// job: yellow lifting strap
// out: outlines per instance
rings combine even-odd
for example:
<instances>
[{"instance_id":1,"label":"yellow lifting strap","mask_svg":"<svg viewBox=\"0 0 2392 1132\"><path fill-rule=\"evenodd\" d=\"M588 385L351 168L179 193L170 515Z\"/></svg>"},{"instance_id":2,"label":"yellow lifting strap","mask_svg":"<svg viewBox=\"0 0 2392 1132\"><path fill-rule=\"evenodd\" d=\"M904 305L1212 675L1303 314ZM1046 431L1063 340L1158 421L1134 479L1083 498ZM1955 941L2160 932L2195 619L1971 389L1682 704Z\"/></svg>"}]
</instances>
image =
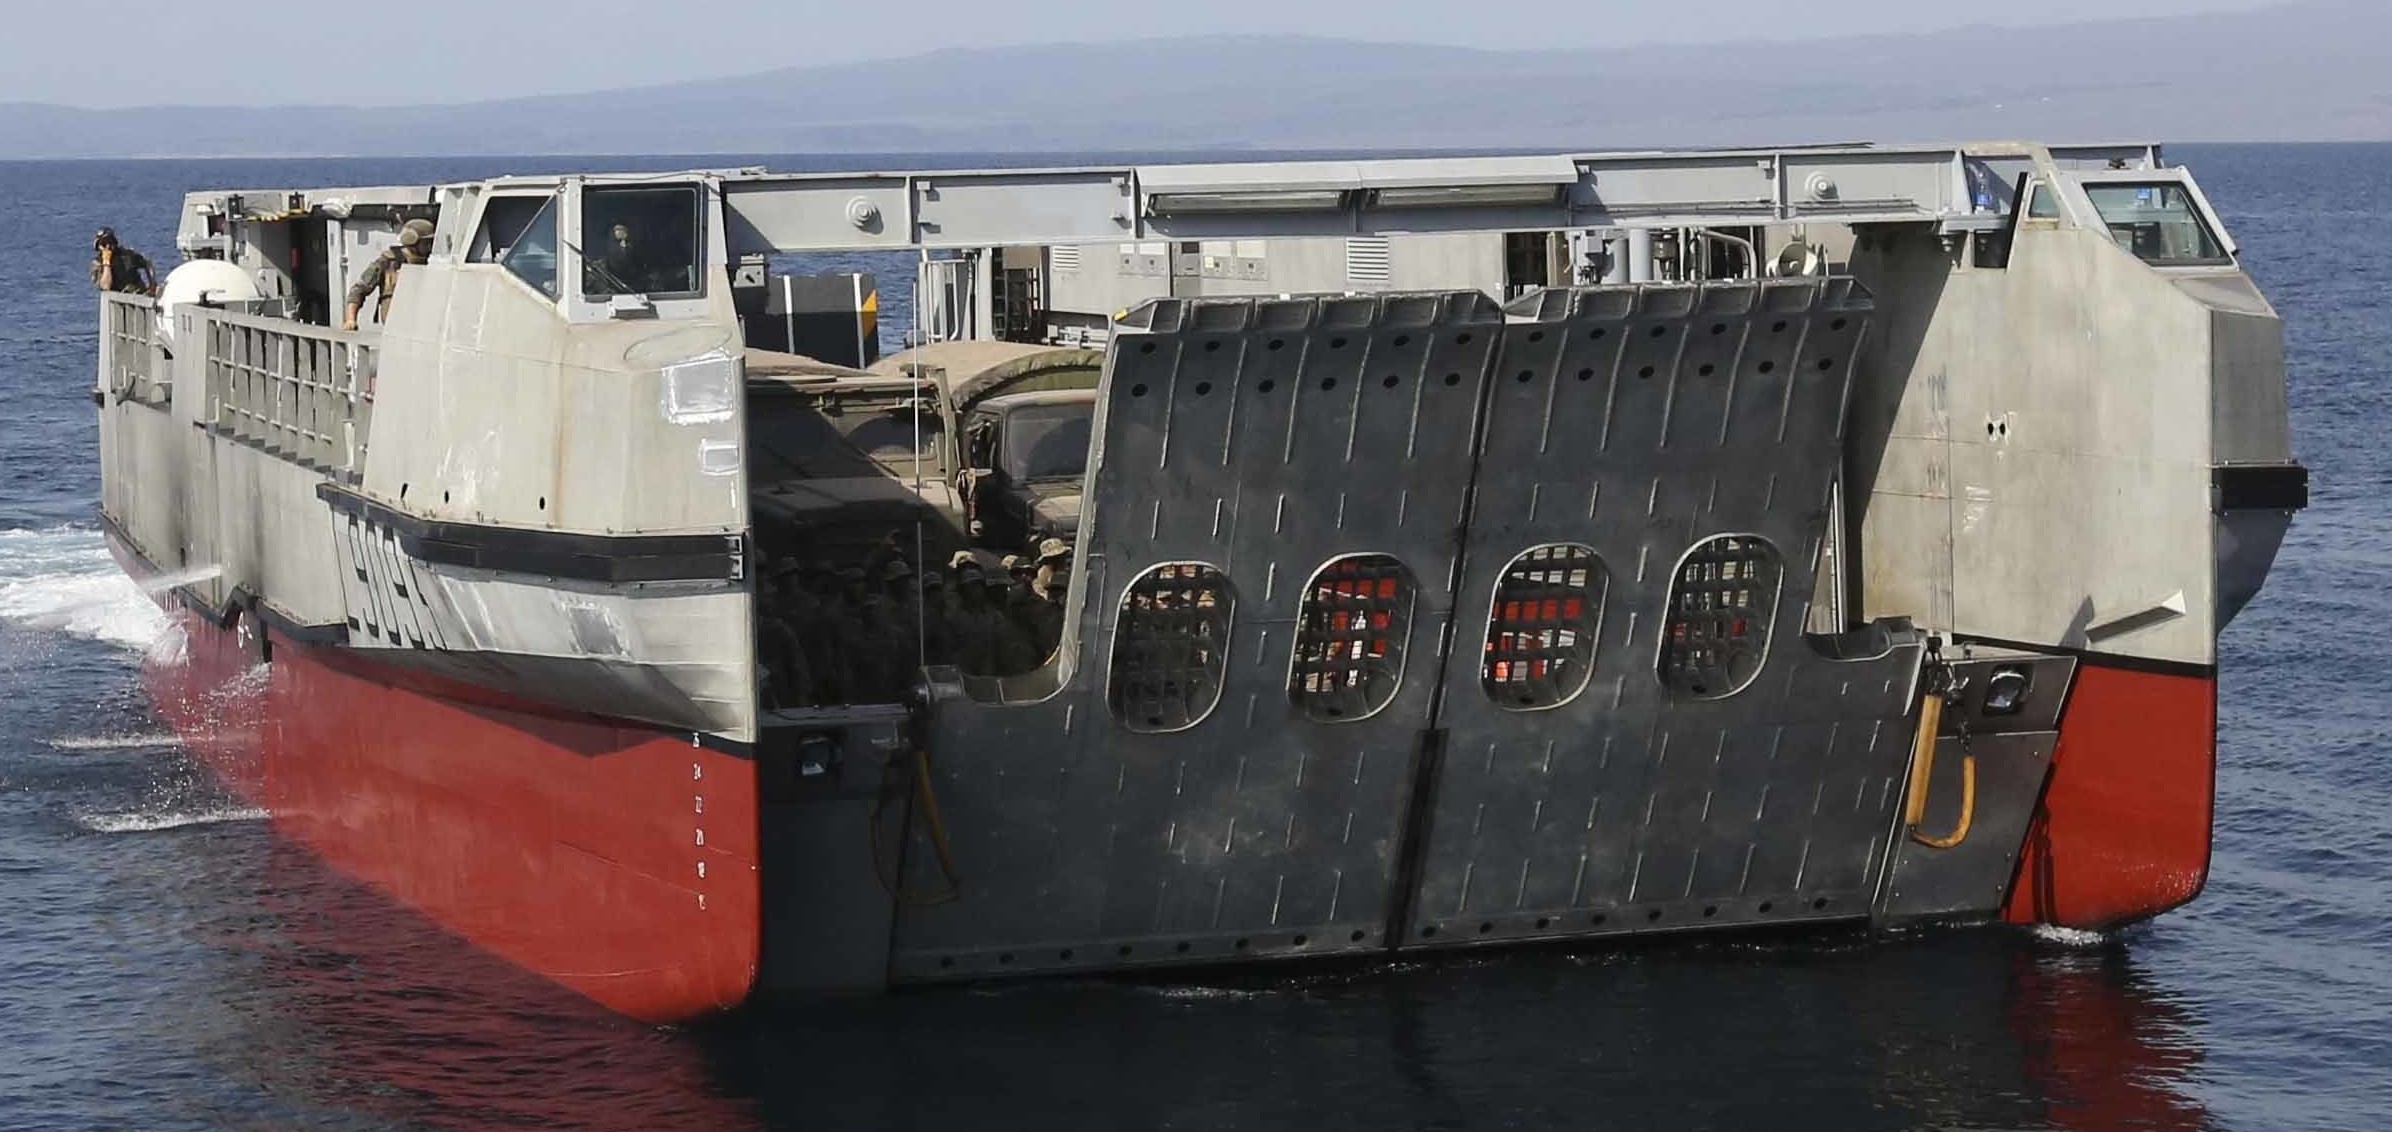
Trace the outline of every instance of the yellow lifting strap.
<instances>
[{"instance_id":1,"label":"yellow lifting strap","mask_svg":"<svg viewBox=\"0 0 2392 1132\"><path fill-rule=\"evenodd\" d=\"M1919 727L1915 739L1904 813L1904 826L1909 837L1921 845L1940 850L1956 847L1965 841L1972 827L1976 800L1977 767L1975 754L1963 753L1961 812L1953 829L1944 835L1931 835L1921 830L1931 786L1939 731L1946 700L1945 681L1938 675L1927 681L1927 689L1921 703Z\"/></svg>"},{"instance_id":2,"label":"yellow lifting strap","mask_svg":"<svg viewBox=\"0 0 2392 1132\"><path fill-rule=\"evenodd\" d=\"M961 879L932 783L928 752L918 746L904 763L893 762L886 768L890 776L867 822L873 868L879 882L901 905L924 906L950 902L961 896ZM899 868L885 850L884 813L909 801L917 807L946 888L924 892L905 889ZM901 822L898 837L905 838L911 822Z\"/></svg>"}]
</instances>

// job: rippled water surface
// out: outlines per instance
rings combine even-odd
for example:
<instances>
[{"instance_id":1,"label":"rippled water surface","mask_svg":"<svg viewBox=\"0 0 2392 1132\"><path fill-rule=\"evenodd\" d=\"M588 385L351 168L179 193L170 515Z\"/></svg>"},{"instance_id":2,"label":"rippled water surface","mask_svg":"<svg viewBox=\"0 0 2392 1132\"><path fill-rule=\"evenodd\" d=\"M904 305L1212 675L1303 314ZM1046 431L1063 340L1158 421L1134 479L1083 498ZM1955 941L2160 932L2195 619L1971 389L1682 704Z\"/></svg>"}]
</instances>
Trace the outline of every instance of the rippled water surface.
<instances>
[{"instance_id":1,"label":"rippled water surface","mask_svg":"<svg viewBox=\"0 0 2392 1132\"><path fill-rule=\"evenodd\" d=\"M147 712L135 675L144 649L173 647L153 606L115 571L89 518L98 491L91 386L95 305L82 274L91 230L113 223L133 246L167 258L179 195L198 187L402 183L559 167L558 161L0 163L11 238L0 246L0 1128L1611 1128L2379 1129L2392 1111L2392 774L2372 641L2392 614L2392 413L2382 373L2392 346L2392 232L2374 198L2392 178L2392 147L2185 147L2172 154L2194 168L2288 323L2297 449L2317 474L2316 503L2295 526L2266 593L2225 635L2216 866L2201 901L2117 939L1972 930L1889 941L1675 943L1360 973L1196 985L1044 984L777 1009L694 1028L658 1030L615 1019L458 944L279 842L263 815L221 792ZM890 326L903 323L902 259L875 258Z\"/></svg>"}]
</instances>

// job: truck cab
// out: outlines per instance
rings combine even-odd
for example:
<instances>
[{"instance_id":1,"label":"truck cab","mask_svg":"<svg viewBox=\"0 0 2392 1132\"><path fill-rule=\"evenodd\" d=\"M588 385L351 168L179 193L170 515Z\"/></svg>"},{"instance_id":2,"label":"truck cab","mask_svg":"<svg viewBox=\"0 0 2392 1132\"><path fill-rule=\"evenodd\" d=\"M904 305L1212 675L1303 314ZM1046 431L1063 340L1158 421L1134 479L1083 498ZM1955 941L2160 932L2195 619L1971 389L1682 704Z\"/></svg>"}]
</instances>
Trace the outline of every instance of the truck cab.
<instances>
[{"instance_id":1,"label":"truck cab","mask_svg":"<svg viewBox=\"0 0 2392 1132\"><path fill-rule=\"evenodd\" d=\"M989 398L973 408L964 421L966 509L975 541L992 548L1020 549L1046 538L1071 539L1077 531L1096 395L1093 388L1013 394Z\"/></svg>"},{"instance_id":2,"label":"truck cab","mask_svg":"<svg viewBox=\"0 0 2392 1132\"><path fill-rule=\"evenodd\" d=\"M871 372L935 382L955 419L958 466L952 480L972 542L998 552L1025 551L1044 538L1074 539L1078 528L1079 503L1088 457L1096 388L1104 366L1103 350L988 341L930 343L876 363Z\"/></svg>"},{"instance_id":3,"label":"truck cab","mask_svg":"<svg viewBox=\"0 0 2392 1132\"><path fill-rule=\"evenodd\" d=\"M953 417L935 381L851 369L793 355L750 349L745 360L751 505L757 539L767 555L801 555L835 568L863 562L897 531L910 543L918 523L929 550L943 552L963 546L965 513L954 483Z\"/></svg>"}]
</instances>

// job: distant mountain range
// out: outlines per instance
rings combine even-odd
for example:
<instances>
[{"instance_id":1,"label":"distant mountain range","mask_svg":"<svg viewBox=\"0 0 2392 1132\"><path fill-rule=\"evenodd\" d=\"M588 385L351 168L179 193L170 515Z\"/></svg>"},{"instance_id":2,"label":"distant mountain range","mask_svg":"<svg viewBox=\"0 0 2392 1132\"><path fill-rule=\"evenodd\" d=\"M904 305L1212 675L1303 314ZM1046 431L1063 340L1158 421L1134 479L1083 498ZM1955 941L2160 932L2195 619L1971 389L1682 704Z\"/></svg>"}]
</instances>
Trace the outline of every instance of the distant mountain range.
<instances>
[{"instance_id":1,"label":"distant mountain range","mask_svg":"<svg viewBox=\"0 0 2392 1132\"><path fill-rule=\"evenodd\" d=\"M1560 147L1603 148L2019 137L2059 141L2392 140L2392 5L2380 0L2321 0L2267 9L2026 29L1980 28L1933 34L1591 50L1493 51L1296 37L1211 37L944 51L900 60L787 69L671 85L465 104L404 107L157 107L99 111L46 104L0 104L0 157L596 154Z\"/></svg>"}]
</instances>

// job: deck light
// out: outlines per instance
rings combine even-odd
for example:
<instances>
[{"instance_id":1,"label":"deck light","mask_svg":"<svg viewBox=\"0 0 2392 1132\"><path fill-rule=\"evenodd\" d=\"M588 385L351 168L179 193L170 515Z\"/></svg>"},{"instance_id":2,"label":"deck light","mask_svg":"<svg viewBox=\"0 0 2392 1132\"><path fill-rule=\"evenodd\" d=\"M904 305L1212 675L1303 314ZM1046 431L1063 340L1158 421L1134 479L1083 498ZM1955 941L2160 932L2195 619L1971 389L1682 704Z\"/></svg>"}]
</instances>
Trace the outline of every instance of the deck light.
<instances>
[{"instance_id":1,"label":"deck light","mask_svg":"<svg viewBox=\"0 0 2392 1132\"><path fill-rule=\"evenodd\" d=\"M1391 187L1372 190L1370 202L1373 207L1388 208L1495 207L1552 205L1560 202L1562 186L1558 184L1494 184L1488 185L1420 186Z\"/></svg>"},{"instance_id":2,"label":"deck light","mask_svg":"<svg viewBox=\"0 0 2392 1132\"><path fill-rule=\"evenodd\" d=\"M1335 211L1345 206L1347 196L1343 190L1296 190L1292 191L1199 192L1155 194L1148 198L1148 213L1158 216L1193 216L1250 213L1278 213Z\"/></svg>"},{"instance_id":3,"label":"deck light","mask_svg":"<svg viewBox=\"0 0 2392 1132\"><path fill-rule=\"evenodd\" d=\"M1996 670L1988 679L1983 711L1988 716L2016 715L2022 708L2029 681L2024 670L2018 667L2003 667Z\"/></svg>"}]
</instances>

